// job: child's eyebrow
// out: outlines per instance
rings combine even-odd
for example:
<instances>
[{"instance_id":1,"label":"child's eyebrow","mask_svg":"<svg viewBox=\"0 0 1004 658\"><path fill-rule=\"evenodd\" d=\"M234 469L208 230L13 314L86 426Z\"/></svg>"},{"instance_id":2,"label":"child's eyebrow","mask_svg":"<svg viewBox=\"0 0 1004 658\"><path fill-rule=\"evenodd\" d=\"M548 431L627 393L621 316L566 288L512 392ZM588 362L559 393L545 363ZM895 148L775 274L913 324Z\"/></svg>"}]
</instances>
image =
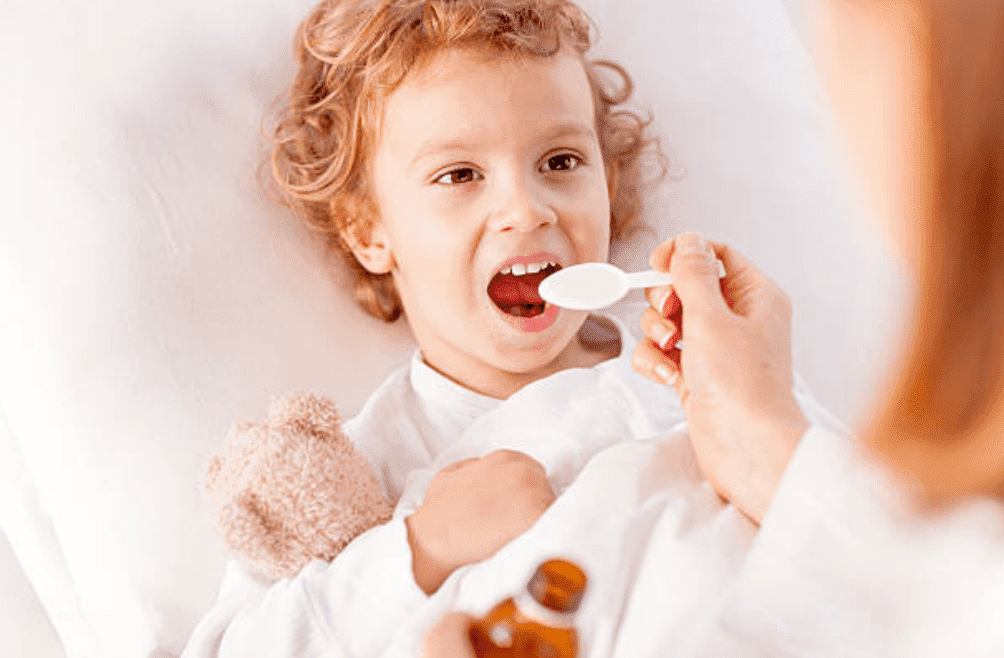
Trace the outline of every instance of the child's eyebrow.
<instances>
[{"instance_id":1,"label":"child's eyebrow","mask_svg":"<svg viewBox=\"0 0 1004 658\"><path fill-rule=\"evenodd\" d=\"M457 151L467 151L471 150L472 141L464 139L450 139L446 140L431 140L424 143L417 151L415 156L409 164L409 168L413 168L422 160L430 155L434 155Z\"/></svg>"},{"instance_id":2,"label":"child's eyebrow","mask_svg":"<svg viewBox=\"0 0 1004 658\"><path fill-rule=\"evenodd\" d=\"M422 144L408 166L413 169L422 159L431 155L441 154L456 151L470 151L479 141L475 138L459 138L440 140L433 139ZM571 137L578 137L592 139L596 139L596 133L593 127L578 121L569 121L558 124L545 133L542 142Z\"/></svg>"},{"instance_id":3,"label":"child's eyebrow","mask_svg":"<svg viewBox=\"0 0 1004 658\"><path fill-rule=\"evenodd\" d=\"M593 127L576 121L569 122L560 124L553 129L548 138L549 139L556 139L568 137L577 137L596 138L596 133Z\"/></svg>"}]
</instances>

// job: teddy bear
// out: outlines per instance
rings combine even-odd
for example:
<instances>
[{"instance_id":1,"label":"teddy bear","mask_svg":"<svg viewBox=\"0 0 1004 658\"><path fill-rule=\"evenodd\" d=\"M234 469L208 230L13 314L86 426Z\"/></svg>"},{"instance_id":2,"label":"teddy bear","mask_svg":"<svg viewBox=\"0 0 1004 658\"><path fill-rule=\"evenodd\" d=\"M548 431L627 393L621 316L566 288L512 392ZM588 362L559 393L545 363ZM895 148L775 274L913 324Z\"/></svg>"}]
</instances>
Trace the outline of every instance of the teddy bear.
<instances>
[{"instance_id":1,"label":"teddy bear","mask_svg":"<svg viewBox=\"0 0 1004 658\"><path fill-rule=\"evenodd\" d=\"M308 393L291 393L272 402L266 421L237 423L230 429L223 452L210 458L202 473L201 487L205 512L231 554L253 570L273 580L294 576L313 559L332 560L355 536L390 519L394 508L385 496L367 458L357 450L341 429L341 420L334 402L324 396Z\"/></svg>"}]
</instances>

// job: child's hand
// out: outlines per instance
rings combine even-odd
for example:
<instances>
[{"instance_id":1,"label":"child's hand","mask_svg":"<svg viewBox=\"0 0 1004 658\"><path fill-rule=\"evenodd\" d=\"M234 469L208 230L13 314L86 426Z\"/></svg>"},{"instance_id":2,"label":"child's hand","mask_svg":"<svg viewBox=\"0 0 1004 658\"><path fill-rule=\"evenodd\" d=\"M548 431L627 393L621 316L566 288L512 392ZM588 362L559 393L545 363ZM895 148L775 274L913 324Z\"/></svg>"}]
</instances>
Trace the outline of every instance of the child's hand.
<instances>
[{"instance_id":1,"label":"child's hand","mask_svg":"<svg viewBox=\"0 0 1004 658\"><path fill-rule=\"evenodd\" d=\"M671 270L674 286L648 289L645 294L650 302L640 321L648 340L640 342L633 356L633 367L643 375L673 386L684 408L694 449L703 474L722 496L759 524L769 506L792 453L808 425L792 391L791 322L791 301L779 286L734 249L722 244L706 244L699 234L684 234L654 250L650 262L656 270ZM716 256L723 262L727 273L720 282ZM682 337L683 349L674 347Z\"/></svg>"},{"instance_id":2,"label":"child's hand","mask_svg":"<svg viewBox=\"0 0 1004 658\"><path fill-rule=\"evenodd\" d=\"M413 558L413 571L416 582L428 595L435 592L451 573L459 567L486 559L507 543L531 527L556 498L542 466L524 453L501 449L480 458L468 459L448 466L435 475L429 486L424 502L406 521Z\"/></svg>"}]
</instances>

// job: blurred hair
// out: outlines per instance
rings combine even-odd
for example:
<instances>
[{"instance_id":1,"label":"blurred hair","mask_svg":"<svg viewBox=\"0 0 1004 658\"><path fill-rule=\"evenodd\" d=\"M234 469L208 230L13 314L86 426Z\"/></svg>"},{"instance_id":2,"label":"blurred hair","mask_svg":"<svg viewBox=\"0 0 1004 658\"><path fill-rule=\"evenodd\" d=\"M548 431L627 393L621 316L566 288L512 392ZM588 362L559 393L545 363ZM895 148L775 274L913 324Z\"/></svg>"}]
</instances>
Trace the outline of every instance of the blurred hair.
<instances>
[{"instance_id":1,"label":"blurred hair","mask_svg":"<svg viewBox=\"0 0 1004 658\"><path fill-rule=\"evenodd\" d=\"M906 2L923 17L928 40L930 110L929 135L933 188L914 191L925 196L931 213L917 218L916 238L919 290L913 336L889 398L869 431L870 444L902 470L916 478L935 502L970 493L1004 493L1004 436L990 429L1004 408L1004 96L1004 4L998 0L884 0Z\"/></svg>"},{"instance_id":2,"label":"blurred hair","mask_svg":"<svg viewBox=\"0 0 1004 658\"><path fill-rule=\"evenodd\" d=\"M550 57L565 46L582 58L593 91L597 131L611 193L611 241L636 232L645 186L643 153L652 152L659 170L652 183L662 179L667 167L657 139L646 132L651 120L619 107L629 99L634 85L623 67L608 61L586 59L593 25L583 11L568 0L324 0L301 22L293 43L298 70L275 124L270 155L272 172L282 200L313 230L321 234L328 245L353 272L356 298L367 312L386 321L396 321L403 309L390 274L371 274L355 259L344 235L365 235L379 214L365 177L385 99L410 75L442 51L453 48L486 48L511 57Z\"/></svg>"}]
</instances>

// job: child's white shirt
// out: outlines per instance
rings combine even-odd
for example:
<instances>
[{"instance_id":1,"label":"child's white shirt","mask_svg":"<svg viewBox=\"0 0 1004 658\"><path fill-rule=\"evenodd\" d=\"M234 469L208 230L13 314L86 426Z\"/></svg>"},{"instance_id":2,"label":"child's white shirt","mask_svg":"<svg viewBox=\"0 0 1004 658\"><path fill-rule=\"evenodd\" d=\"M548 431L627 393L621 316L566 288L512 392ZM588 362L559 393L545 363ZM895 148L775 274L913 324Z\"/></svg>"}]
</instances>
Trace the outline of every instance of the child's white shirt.
<instances>
[{"instance_id":1,"label":"child's white shirt","mask_svg":"<svg viewBox=\"0 0 1004 658\"><path fill-rule=\"evenodd\" d=\"M395 372L370 396L358 415L343 425L354 445L370 459L390 500L399 500L408 476L417 469L440 468L456 460L488 453L490 447L525 450L546 466L553 485L559 485L569 474L564 459L576 460L595 454L597 445L661 433L684 421L683 411L672 391L637 374L630 365L637 340L625 323L616 317L591 315L578 335L587 345L620 346L619 355L590 368L569 368L530 384L503 401L461 387L426 364L416 349L407 366ZM562 464L546 463L557 458Z\"/></svg>"},{"instance_id":2,"label":"child's white shirt","mask_svg":"<svg viewBox=\"0 0 1004 658\"><path fill-rule=\"evenodd\" d=\"M216 656L366 656L378 654L390 639L389 627L423 605L428 598L414 581L404 519L420 504L429 480L443 465L503 448L524 451L543 464L559 496L593 455L616 443L663 434L685 422L682 408L670 388L656 384L633 371L630 362L637 340L620 319L604 316L591 316L579 336L594 344L620 342L620 354L591 368L571 368L529 384L505 401L479 395L449 380L424 363L417 349L409 363L391 375L372 395L357 416L344 424L344 431L370 460L389 499L399 499L392 521L361 534L330 563L317 560L306 566L295 578L271 583L233 562L228 565L217 601L197 627L183 654L185 658Z\"/></svg>"}]
</instances>

